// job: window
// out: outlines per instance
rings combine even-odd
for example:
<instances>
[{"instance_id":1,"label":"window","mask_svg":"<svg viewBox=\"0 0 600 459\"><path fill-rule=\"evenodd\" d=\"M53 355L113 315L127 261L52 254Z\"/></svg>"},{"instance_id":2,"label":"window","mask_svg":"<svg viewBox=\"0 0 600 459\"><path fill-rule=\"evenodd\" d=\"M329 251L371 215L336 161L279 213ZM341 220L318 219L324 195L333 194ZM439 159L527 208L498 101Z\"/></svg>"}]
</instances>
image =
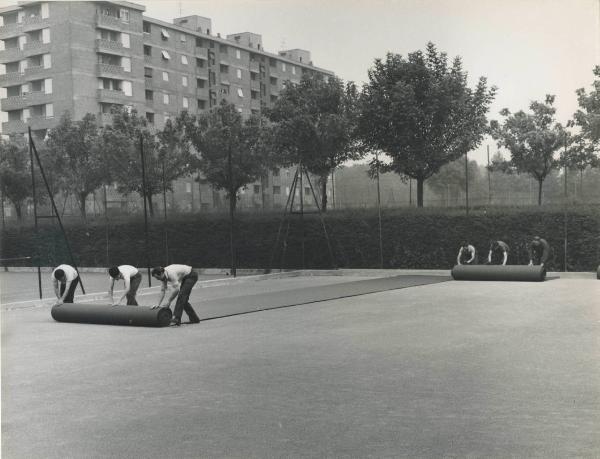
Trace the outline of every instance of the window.
<instances>
[{"instance_id":1,"label":"window","mask_svg":"<svg viewBox=\"0 0 600 459\"><path fill-rule=\"evenodd\" d=\"M237 91L239 97L242 98L244 97L242 88L238 88Z\"/></svg>"},{"instance_id":2,"label":"window","mask_svg":"<svg viewBox=\"0 0 600 459\"><path fill-rule=\"evenodd\" d=\"M49 54L44 54L43 57L43 67L46 69L51 68L51 55Z\"/></svg>"},{"instance_id":3,"label":"window","mask_svg":"<svg viewBox=\"0 0 600 459\"><path fill-rule=\"evenodd\" d=\"M196 37L195 42L195 46L198 47L203 47L203 42L202 38Z\"/></svg>"},{"instance_id":4,"label":"window","mask_svg":"<svg viewBox=\"0 0 600 459\"><path fill-rule=\"evenodd\" d=\"M251 99L255 100L258 99L258 91L251 91Z\"/></svg>"},{"instance_id":5,"label":"window","mask_svg":"<svg viewBox=\"0 0 600 459\"><path fill-rule=\"evenodd\" d=\"M188 61L187 56L183 55L181 55L181 63L184 65L188 65Z\"/></svg>"},{"instance_id":6,"label":"window","mask_svg":"<svg viewBox=\"0 0 600 459\"><path fill-rule=\"evenodd\" d=\"M271 67L276 67L276 63L278 62L274 59L270 58L269 61L270 68Z\"/></svg>"},{"instance_id":7,"label":"window","mask_svg":"<svg viewBox=\"0 0 600 459\"><path fill-rule=\"evenodd\" d=\"M45 116L48 118L53 117L53 104L51 103L45 105Z\"/></svg>"},{"instance_id":8,"label":"window","mask_svg":"<svg viewBox=\"0 0 600 459\"><path fill-rule=\"evenodd\" d=\"M284 71L285 73L286 69L286 63L282 63L282 71Z\"/></svg>"},{"instance_id":9,"label":"window","mask_svg":"<svg viewBox=\"0 0 600 459\"><path fill-rule=\"evenodd\" d=\"M201 68L205 67L204 66L204 60L199 58L196 58L196 67Z\"/></svg>"},{"instance_id":10,"label":"window","mask_svg":"<svg viewBox=\"0 0 600 459\"><path fill-rule=\"evenodd\" d=\"M236 57L237 59L241 59L241 51L238 49L236 49Z\"/></svg>"},{"instance_id":11,"label":"window","mask_svg":"<svg viewBox=\"0 0 600 459\"><path fill-rule=\"evenodd\" d=\"M220 52L223 53L227 53L227 46L223 44L220 44L219 49Z\"/></svg>"},{"instance_id":12,"label":"window","mask_svg":"<svg viewBox=\"0 0 600 459\"><path fill-rule=\"evenodd\" d=\"M144 45L144 55L147 56L152 56L152 47L148 45Z\"/></svg>"},{"instance_id":13,"label":"window","mask_svg":"<svg viewBox=\"0 0 600 459\"><path fill-rule=\"evenodd\" d=\"M164 115L164 119L165 123L171 119L171 114L167 112L165 112Z\"/></svg>"},{"instance_id":14,"label":"window","mask_svg":"<svg viewBox=\"0 0 600 459\"><path fill-rule=\"evenodd\" d=\"M132 83L129 81L123 81L122 86L123 91L126 96L132 96Z\"/></svg>"},{"instance_id":15,"label":"window","mask_svg":"<svg viewBox=\"0 0 600 459\"><path fill-rule=\"evenodd\" d=\"M197 99L198 109L205 109L206 107L206 102L205 100Z\"/></svg>"},{"instance_id":16,"label":"window","mask_svg":"<svg viewBox=\"0 0 600 459\"><path fill-rule=\"evenodd\" d=\"M274 169L272 172L273 177L278 177L280 173L280 170L278 169Z\"/></svg>"},{"instance_id":17,"label":"window","mask_svg":"<svg viewBox=\"0 0 600 459\"><path fill-rule=\"evenodd\" d=\"M183 87L187 87L188 85L188 77L186 76L182 76L182 85Z\"/></svg>"},{"instance_id":18,"label":"window","mask_svg":"<svg viewBox=\"0 0 600 459\"><path fill-rule=\"evenodd\" d=\"M153 91L151 90L145 90L145 97L146 101L153 101Z\"/></svg>"},{"instance_id":19,"label":"window","mask_svg":"<svg viewBox=\"0 0 600 459\"><path fill-rule=\"evenodd\" d=\"M274 196L276 194L280 194L280 186L273 186L273 192Z\"/></svg>"},{"instance_id":20,"label":"window","mask_svg":"<svg viewBox=\"0 0 600 459\"><path fill-rule=\"evenodd\" d=\"M270 84L272 85L276 85L277 83L277 78L275 77L270 77Z\"/></svg>"},{"instance_id":21,"label":"window","mask_svg":"<svg viewBox=\"0 0 600 459\"><path fill-rule=\"evenodd\" d=\"M187 97L183 97L182 100L183 109L184 108L189 108L189 99Z\"/></svg>"},{"instance_id":22,"label":"window","mask_svg":"<svg viewBox=\"0 0 600 459\"><path fill-rule=\"evenodd\" d=\"M129 21L129 10L125 9L120 9L119 14L119 16L122 22L128 23Z\"/></svg>"},{"instance_id":23,"label":"window","mask_svg":"<svg viewBox=\"0 0 600 459\"><path fill-rule=\"evenodd\" d=\"M169 79L169 73L165 71L162 72L163 81L167 81L168 83Z\"/></svg>"},{"instance_id":24,"label":"window","mask_svg":"<svg viewBox=\"0 0 600 459\"><path fill-rule=\"evenodd\" d=\"M41 42L45 44L50 43L50 29L48 28L44 28L46 29L42 29L42 38Z\"/></svg>"},{"instance_id":25,"label":"window","mask_svg":"<svg viewBox=\"0 0 600 459\"><path fill-rule=\"evenodd\" d=\"M146 118L149 124L154 124L154 113L148 112L146 112Z\"/></svg>"},{"instance_id":26,"label":"window","mask_svg":"<svg viewBox=\"0 0 600 459\"><path fill-rule=\"evenodd\" d=\"M191 193L192 191L192 184L189 182L187 182L185 183L186 187L186 193Z\"/></svg>"},{"instance_id":27,"label":"window","mask_svg":"<svg viewBox=\"0 0 600 459\"><path fill-rule=\"evenodd\" d=\"M260 185L254 185L254 194L259 194L260 192Z\"/></svg>"},{"instance_id":28,"label":"window","mask_svg":"<svg viewBox=\"0 0 600 459\"><path fill-rule=\"evenodd\" d=\"M162 30L161 28L161 37L163 41L167 41L170 36L167 30L163 28Z\"/></svg>"},{"instance_id":29,"label":"window","mask_svg":"<svg viewBox=\"0 0 600 459\"><path fill-rule=\"evenodd\" d=\"M296 72L296 66L292 65L292 74L294 74L295 76Z\"/></svg>"},{"instance_id":30,"label":"window","mask_svg":"<svg viewBox=\"0 0 600 459\"><path fill-rule=\"evenodd\" d=\"M50 78L44 80L44 90L45 94L52 94L52 79Z\"/></svg>"},{"instance_id":31,"label":"window","mask_svg":"<svg viewBox=\"0 0 600 459\"><path fill-rule=\"evenodd\" d=\"M206 83L207 82L203 79L197 79L197 88L204 88Z\"/></svg>"},{"instance_id":32,"label":"window","mask_svg":"<svg viewBox=\"0 0 600 459\"><path fill-rule=\"evenodd\" d=\"M131 72L131 62L130 58L124 57L122 57L121 60L121 65L125 72Z\"/></svg>"},{"instance_id":33,"label":"window","mask_svg":"<svg viewBox=\"0 0 600 459\"><path fill-rule=\"evenodd\" d=\"M236 74L238 79L242 79L242 70L238 68L237 70L236 68Z\"/></svg>"},{"instance_id":34,"label":"window","mask_svg":"<svg viewBox=\"0 0 600 459\"><path fill-rule=\"evenodd\" d=\"M162 57L164 60L168 60L170 59L170 55L169 54L166 50L162 50L161 53Z\"/></svg>"},{"instance_id":35,"label":"window","mask_svg":"<svg viewBox=\"0 0 600 459\"><path fill-rule=\"evenodd\" d=\"M238 108L236 110L240 113L244 112L242 111L244 110L240 107L236 107Z\"/></svg>"},{"instance_id":36,"label":"window","mask_svg":"<svg viewBox=\"0 0 600 459\"><path fill-rule=\"evenodd\" d=\"M151 32L151 24L148 22L144 21L143 24L143 32L146 33L150 34Z\"/></svg>"},{"instance_id":37,"label":"window","mask_svg":"<svg viewBox=\"0 0 600 459\"><path fill-rule=\"evenodd\" d=\"M186 36L186 35L182 33L181 35L180 33L180 42L185 43L187 41Z\"/></svg>"},{"instance_id":38,"label":"window","mask_svg":"<svg viewBox=\"0 0 600 459\"><path fill-rule=\"evenodd\" d=\"M220 72L223 73L227 73L229 68L228 65L222 64L220 64Z\"/></svg>"},{"instance_id":39,"label":"window","mask_svg":"<svg viewBox=\"0 0 600 459\"><path fill-rule=\"evenodd\" d=\"M169 103L169 94L165 93L163 93L163 104L168 105Z\"/></svg>"},{"instance_id":40,"label":"window","mask_svg":"<svg viewBox=\"0 0 600 459\"><path fill-rule=\"evenodd\" d=\"M147 78L152 78L153 76L153 69L148 67L144 67L144 76Z\"/></svg>"},{"instance_id":41,"label":"window","mask_svg":"<svg viewBox=\"0 0 600 459\"><path fill-rule=\"evenodd\" d=\"M121 33L121 43L124 48L130 48L130 35L126 33Z\"/></svg>"}]
</instances>

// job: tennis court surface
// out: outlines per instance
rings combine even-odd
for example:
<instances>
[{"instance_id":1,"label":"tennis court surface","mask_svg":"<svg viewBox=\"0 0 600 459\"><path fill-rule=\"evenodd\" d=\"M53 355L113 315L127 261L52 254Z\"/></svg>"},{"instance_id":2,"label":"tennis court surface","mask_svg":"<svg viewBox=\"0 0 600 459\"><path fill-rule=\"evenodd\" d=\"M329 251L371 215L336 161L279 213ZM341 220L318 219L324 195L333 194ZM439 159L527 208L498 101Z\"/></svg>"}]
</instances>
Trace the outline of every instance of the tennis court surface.
<instances>
[{"instance_id":1,"label":"tennis court surface","mask_svg":"<svg viewBox=\"0 0 600 459\"><path fill-rule=\"evenodd\" d=\"M373 279L339 276L298 277L195 288L191 301L202 318L228 316L195 324L160 329L59 323L51 320L49 307L2 310L2 455L9 458L117 457L172 458L369 457L583 457L600 458L600 282L592 278L566 278L539 283L505 282L454 282L442 276ZM146 291L139 303L151 305L158 299L156 291Z\"/></svg>"}]
</instances>

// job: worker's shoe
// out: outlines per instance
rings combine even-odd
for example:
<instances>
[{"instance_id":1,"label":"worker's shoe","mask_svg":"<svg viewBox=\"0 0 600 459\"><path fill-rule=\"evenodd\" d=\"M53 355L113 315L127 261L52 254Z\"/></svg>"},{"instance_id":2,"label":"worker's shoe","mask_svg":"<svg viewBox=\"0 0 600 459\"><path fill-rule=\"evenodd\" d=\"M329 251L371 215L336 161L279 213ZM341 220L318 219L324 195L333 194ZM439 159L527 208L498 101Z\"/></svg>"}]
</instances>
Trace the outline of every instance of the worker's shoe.
<instances>
[{"instance_id":1,"label":"worker's shoe","mask_svg":"<svg viewBox=\"0 0 600 459\"><path fill-rule=\"evenodd\" d=\"M197 317L193 318L190 318L190 323L195 324L200 323L200 319Z\"/></svg>"},{"instance_id":2,"label":"worker's shoe","mask_svg":"<svg viewBox=\"0 0 600 459\"><path fill-rule=\"evenodd\" d=\"M181 324L181 319L174 317L171 320L171 325L180 326Z\"/></svg>"}]
</instances>

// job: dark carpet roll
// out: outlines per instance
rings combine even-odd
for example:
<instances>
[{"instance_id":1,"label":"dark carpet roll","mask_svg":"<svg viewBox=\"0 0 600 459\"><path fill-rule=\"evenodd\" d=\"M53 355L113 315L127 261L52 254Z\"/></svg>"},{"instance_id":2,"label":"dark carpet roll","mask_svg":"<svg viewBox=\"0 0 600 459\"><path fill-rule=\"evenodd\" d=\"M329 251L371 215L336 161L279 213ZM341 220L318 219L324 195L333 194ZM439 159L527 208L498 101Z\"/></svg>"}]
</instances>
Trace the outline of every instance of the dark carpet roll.
<instances>
[{"instance_id":1,"label":"dark carpet roll","mask_svg":"<svg viewBox=\"0 0 600 459\"><path fill-rule=\"evenodd\" d=\"M172 315L171 309L165 307L154 309L142 306L130 306L122 305L114 306L106 304L66 303L59 306L53 306L51 312L52 317L57 321L63 322L101 324L112 325L123 325L153 327L163 327L169 325Z\"/></svg>"},{"instance_id":2,"label":"dark carpet roll","mask_svg":"<svg viewBox=\"0 0 600 459\"><path fill-rule=\"evenodd\" d=\"M544 281L546 276L546 269L540 266L512 265L501 266L503 265L456 265L452 270L451 274L454 280L511 281L538 282Z\"/></svg>"}]
</instances>

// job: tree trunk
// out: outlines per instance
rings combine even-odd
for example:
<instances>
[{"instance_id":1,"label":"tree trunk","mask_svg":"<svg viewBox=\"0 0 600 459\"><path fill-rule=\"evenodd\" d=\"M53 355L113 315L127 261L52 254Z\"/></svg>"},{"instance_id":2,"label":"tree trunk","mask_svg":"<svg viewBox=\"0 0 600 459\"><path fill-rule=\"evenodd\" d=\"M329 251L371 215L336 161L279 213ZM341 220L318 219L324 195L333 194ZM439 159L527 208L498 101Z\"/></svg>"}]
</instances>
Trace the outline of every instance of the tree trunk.
<instances>
[{"instance_id":1,"label":"tree trunk","mask_svg":"<svg viewBox=\"0 0 600 459\"><path fill-rule=\"evenodd\" d=\"M150 215L151 218L155 217L154 216L153 203L151 194L148 194L147 197L148 208Z\"/></svg>"},{"instance_id":2,"label":"tree trunk","mask_svg":"<svg viewBox=\"0 0 600 459\"><path fill-rule=\"evenodd\" d=\"M86 221L87 217L86 210L86 201L88 193L83 192L79 192L81 193L78 193L78 202L80 210L81 215L84 221Z\"/></svg>"},{"instance_id":3,"label":"tree trunk","mask_svg":"<svg viewBox=\"0 0 600 459\"><path fill-rule=\"evenodd\" d=\"M321 196L321 211L326 213L328 200L326 190L327 192L327 188L328 176L327 174L320 178Z\"/></svg>"},{"instance_id":4,"label":"tree trunk","mask_svg":"<svg viewBox=\"0 0 600 459\"><path fill-rule=\"evenodd\" d=\"M419 177L415 180L417 180L417 205L419 208L423 207L424 184L424 179L420 177Z\"/></svg>"},{"instance_id":5,"label":"tree trunk","mask_svg":"<svg viewBox=\"0 0 600 459\"><path fill-rule=\"evenodd\" d=\"M21 221L22 219L22 203L20 202L17 203L13 202L14 208L15 206L15 210L17 217L18 221Z\"/></svg>"},{"instance_id":6,"label":"tree trunk","mask_svg":"<svg viewBox=\"0 0 600 459\"><path fill-rule=\"evenodd\" d=\"M541 206L542 204L542 193L543 179L538 179L538 206Z\"/></svg>"},{"instance_id":7,"label":"tree trunk","mask_svg":"<svg viewBox=\"0 0 600 459\"><path fill-rule=\"evenodd\" d=\"M229 202L230 224L230 244L231 266L231 275L236 277L236 261L235 238L235 212L237 201L237 193L230 190L229 195Z\"/></svg>"}]
</instances>

